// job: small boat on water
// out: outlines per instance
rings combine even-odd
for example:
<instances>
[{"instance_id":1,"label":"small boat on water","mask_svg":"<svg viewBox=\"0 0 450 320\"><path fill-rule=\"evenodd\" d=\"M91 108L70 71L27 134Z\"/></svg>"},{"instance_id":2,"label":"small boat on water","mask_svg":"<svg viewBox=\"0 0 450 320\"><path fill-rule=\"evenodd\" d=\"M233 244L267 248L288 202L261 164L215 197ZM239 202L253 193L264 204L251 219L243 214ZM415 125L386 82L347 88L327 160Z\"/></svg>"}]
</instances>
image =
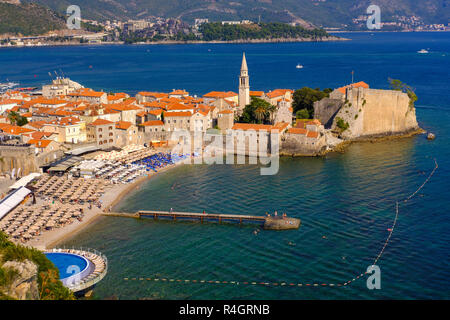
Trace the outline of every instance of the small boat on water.
<instances>
[{"instance_id":1,"label":"small boat on water","mask_svg":"<svg viewBox=\"0 0 450 320\"><path fill-rule=\"evenodd\" d=\"M298 69L302 69L303 67L303 65L299 64L297 64L296 68Z\"/></svg>"},{"instance_id":2,"label":"small boat on water","mask_svg":"<svg viewBox=\"0 0 450 320\"><path fill-rule=\"evenodd\" d=\"M13 88L18 86L19 84L20 83L12 82L7 82L5 83L0 83L0 93L3 93L10 89L14 89Z\"/></svg>"},{"instance_id":3,"label":"small boat on water","mask_svg":"<svg viewBox=\"0 0 450 320\"><path fill-rule=\"evenodd\" d=\"M417 53L424 54L429 53L429 51L425 49L420 49L422 50L417 51Z\"/></svg>"}]
</instances>

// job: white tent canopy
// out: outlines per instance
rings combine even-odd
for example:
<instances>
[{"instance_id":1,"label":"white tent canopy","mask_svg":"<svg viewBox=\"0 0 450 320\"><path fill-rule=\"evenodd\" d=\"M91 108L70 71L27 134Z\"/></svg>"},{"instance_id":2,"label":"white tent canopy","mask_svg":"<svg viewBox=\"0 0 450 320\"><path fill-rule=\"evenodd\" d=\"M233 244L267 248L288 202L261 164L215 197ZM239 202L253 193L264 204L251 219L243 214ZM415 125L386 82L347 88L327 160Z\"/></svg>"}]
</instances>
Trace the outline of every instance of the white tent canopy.
<instances>
[{"instance_id":1,"label":"white tent canopy","mask_svg":"<svg viewBox=\"0 0 450 320\"><path fill-rule=\"evenodd\" d=\"M28 189L24 187L20 187L20 188L10 194L0 201L0 220L18 205L24 200L27 195L31 193L32 192Z\"/></svg>"},{"instance_id":2,"label":"white tent canopy","mask_svg":"<svg viewBox=\"0 0 450 320\"><path fill-rule=\"evenodd\" d=\"M8 188L13 189L19 189L20 187L24 187L30 182L34 179L42 175L39 173L30 173L30 174L26 176L21 178L20 180L16 181L13 185Z\"/></svg>"}]
</instances>

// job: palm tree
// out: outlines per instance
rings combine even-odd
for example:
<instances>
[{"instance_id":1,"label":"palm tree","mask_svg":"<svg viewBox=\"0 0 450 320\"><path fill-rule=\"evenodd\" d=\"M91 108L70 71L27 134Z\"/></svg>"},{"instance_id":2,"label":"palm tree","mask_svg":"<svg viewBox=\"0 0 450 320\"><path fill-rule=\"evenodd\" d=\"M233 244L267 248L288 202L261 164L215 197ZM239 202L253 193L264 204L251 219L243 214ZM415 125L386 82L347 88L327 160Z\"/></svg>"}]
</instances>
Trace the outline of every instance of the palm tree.
<instances>
[{"instance_id":1,"label":"palm tree","mask_svg":"<svg viewBox=\"0 0 450 320\"><path fill-rule=\"evenodd\" d=\"M271 104L267 107L267 110L269 114L269 119L272 124L274 120L274 116L276 109L277 111L277 107Z\"/></svg>"},{"instance_id":2,"label":"palm tree","mask_svg":"<svg viewBox=\"0 0 450 320\"><path fill-rule=\"evenodd\" d=\"M267 113L267 112L266 108L262 106L258 106L255 110L254 112L257 119L260 124L265 117Z\"/></svg>"},{"instance_id":3,"label":"palm tree","mask_svg":"<svg viewBox=\"0 0 450 320\"><path fill-rule=\"evenodd\" d=\"M17 121L19 115L16 112L12 111L8 114L8 118L12 125L15 125Z\"/></svg>"}]
</instances>

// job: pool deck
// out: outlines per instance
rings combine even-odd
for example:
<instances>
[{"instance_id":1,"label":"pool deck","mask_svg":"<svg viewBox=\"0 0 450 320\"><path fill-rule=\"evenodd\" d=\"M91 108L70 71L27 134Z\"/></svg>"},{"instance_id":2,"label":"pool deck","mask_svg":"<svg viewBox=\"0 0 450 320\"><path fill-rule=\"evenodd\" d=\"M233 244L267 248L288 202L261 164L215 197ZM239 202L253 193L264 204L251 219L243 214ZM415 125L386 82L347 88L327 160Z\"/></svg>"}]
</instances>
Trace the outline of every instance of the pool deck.
<instances>
[{"instance_id":1,"label":"pool deck","mask_svg":"<svg viewBox=\"0 0 450 320\"><path fill-rule=\"evenodd\" d=\"M95 250L90 249L86 250L72 249L67 249L54 249L46 251L46 253L52 253L71 254L76 255L85 259L90 263L86 269L81 272L82 273L87 270L89 271L79 277L78 274L72 276L61 280L65 286L75 293L84 292L92 288L93 287L106 276L108 269L108 262L107 257Z\"/></svg>"}]
</instances>

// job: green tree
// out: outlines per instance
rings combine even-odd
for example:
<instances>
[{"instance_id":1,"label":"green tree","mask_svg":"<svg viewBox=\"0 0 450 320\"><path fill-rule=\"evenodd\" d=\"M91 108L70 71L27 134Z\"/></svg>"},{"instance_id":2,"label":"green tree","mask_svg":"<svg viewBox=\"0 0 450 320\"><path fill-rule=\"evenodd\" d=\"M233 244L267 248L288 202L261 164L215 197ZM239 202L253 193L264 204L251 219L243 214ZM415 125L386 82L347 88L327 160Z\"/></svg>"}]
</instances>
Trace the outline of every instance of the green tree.
<instances>
[{"instance_id":1,"label":"green tree","mask_svg":"<svg viewBox=\"0 0 450 320\"><path fill-rule=\"evenodd\" d=\"M336 117L336 124L337 126L341 131L342 132L348 129L349 127L349 126L348 122L344 121L342 118L338 117Z\"/></svg>"},{"instance_id":2,"label":"green tree","mask_svg":"<svg viewBox=\"0 0 450 320\"><path fill-rule=\"evenodd\" d=\"M10 112L9 113L7 117L10 122L12 125L16 125L17 121L17 119L19 115L17 112L12 111Z\"/></svg>"},{"instance_id":3,"label":"green tree","mask_svg":"<svg viewBox=\"0 0 450 320\"><path fill-rule=\"evenodd\" d=\"M309 119L310 117L309 111L305 108L304 109L298 110L296 113L296 118L299 119Z\"/></svg>"},{"instance_id":4,"label":"green tree","mask_svg":"<svg viewBox=\"0 0 450 320\"><path fill-rule=\"evenodd\" d=\"M415 94L414 89L410 86L397 79L393 79L389 78L388 81L389 81L390 87L392 90L401 91L407 94L410 100L409 103L409 108L413 108L415 103L418 99L417 95Z\"/></svg>"},{"instance_id":5,"label":"green tree","mask_svg":"<svg viewBox=\"0 0 450 320\"><path fill-rule=\"evenodd\" d=\"M31 260L38 268L38 283L41 300L71 300L75 299L72 292L62 284L62 283L59 279L59 271L51 261L40 251L34 248L30 248L12 243L8 238L6 234L0 231L0 266L5 262L14 260L18 261ZM16 276L13 273L0 269L0 286L5 283L9 282ZM7 297L0 292L0 300Z\"/></svg>"},{"instance_id":6,"label":"green tree","mask_svg":"<svg viewBox=\"0 0 450 320\"><path fill-rule=\"evenodd\" d=\"M260 98L252 97L251 102L244 108L243 113L238 122L249 123L268 123L271 121L270 116L273 111L272 105L268 102Z\"/></svg>"},{"instance_id":7,"label":"green tree","mask_svg":"<svg viewBox=\"0 0 450 320\"><path fill-rule=\"evenodd\" d=\"M207 41L218 40L231 41L236 40L259 39L301 38L309 38L315 40L319 40L330 35L322 29L315 29L311 30L298 26L293 26L283 23L263 23L243 25L223 25L219 22L214 22L210 23L206 23L201 25L199 29L203 36L203 40Z\"/></svg>"},{"instance_id":8,"label":"green tree","mask_svg":"<svg viewBox=\"0 0 450 320\"><path fill-rule=\"evenodd\" d=\"M308 111L308 118L312 117L314 113L314 102L319 101L324 98L329 97L329 93L332 91L328 88L322 91L318 88L314 89L307 87L303 87L303 88L296 90L293 95L293 109L296 115L298 111L305 109ZM303 111L302 114L306 114Z\"/></svg>"},{"instance_id":9,"label":"green tree","mask_svg":"<svg viewBox=\"0 0 450 320\"><path fill-rule=\"evenodd\" d=\"M15 125L22 126L28 123L28 122L27 118L22 116L18 113L14 111L11 111L8 115L8 119L12 125Z\"/></svg>"},{"instance_id":10,"label":"green tree","mask_svg":"<svg viewBox=\"0 0 450 320\"><path fill-rule=\"evenodd\" d=\"M267 113L267 109L262 106L258 106L254 111L254 114L259 123L261 123L265 117Z\"/></svg>"}]
</instances>

